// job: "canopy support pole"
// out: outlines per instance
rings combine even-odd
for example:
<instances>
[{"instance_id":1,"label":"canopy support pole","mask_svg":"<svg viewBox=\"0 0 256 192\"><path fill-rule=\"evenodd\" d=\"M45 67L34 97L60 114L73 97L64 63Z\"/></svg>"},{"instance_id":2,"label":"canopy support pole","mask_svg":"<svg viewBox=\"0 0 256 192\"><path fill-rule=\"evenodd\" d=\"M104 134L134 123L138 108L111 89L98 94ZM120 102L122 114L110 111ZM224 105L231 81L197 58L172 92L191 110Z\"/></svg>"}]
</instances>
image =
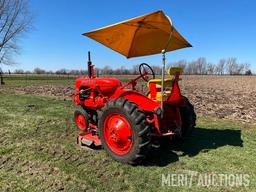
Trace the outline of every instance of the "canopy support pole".
<instances>
[{"instance_id":1,"label":"canopy support pole","mask_svg":"<svg viewBox=\"0 0 256 192\"><path fill-rule=\"evenodd\" d=\"M160 104L161 110L161 118L163 118L164 114L164 109L163 102L164 94L165 86L164 88L165 82L164 83L165 75L165 70L166 58L165 56L166 50L168 47L171 40L173 28L173 24L171 19L167 16L166 16L168 19L171 26L169 37L169 38L164 49L162 51L162 67L161 84L161 106Z\"/></svg>"},{"instance_id":2,"label":"canopy support pole","mask_svg":"<svg viewBox=\"0 0 256 192\"><path fill-rule=\"evenodd\" d=\"M163 105L163 101L165 86L164 88L165 82L164 84L165 74L165 66L166 60L165 55L166 51L164 48L162 51L162 68L161 83L161 118L163 118L164 110Z\"/></svg>"}]
</instances>

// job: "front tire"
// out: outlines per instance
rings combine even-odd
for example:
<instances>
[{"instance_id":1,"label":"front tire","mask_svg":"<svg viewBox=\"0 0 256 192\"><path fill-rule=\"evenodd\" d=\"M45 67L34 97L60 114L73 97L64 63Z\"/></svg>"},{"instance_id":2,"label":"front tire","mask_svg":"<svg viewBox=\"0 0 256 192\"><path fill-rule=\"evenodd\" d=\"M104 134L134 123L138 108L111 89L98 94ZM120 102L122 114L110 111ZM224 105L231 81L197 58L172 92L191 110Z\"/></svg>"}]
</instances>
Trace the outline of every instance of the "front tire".
<instances>
[{"instance_id":1,"label":"front tire","mask_svg":"<svg viewBox=\"0 0 256 192\"><path fill-rule=\"evenodd\" d=\"M107 103L103 109L103 112L99 122L99 133L102 144L107 153L114 159L120 162L132 164L137 164L141 162L146 156L151 146L151 140L150 127L146 121L145 115L142 111L138 109L136 105L128 100L123 98L118 98Z\"/></svg>"},{"instance_id":2,"label":"front tire","mask_svg":"<svg viewBox=\"0 0 256 192\"><path fill-rule=\"evenodd\" d=\"M76 107L76 108L74 112L74 121L78 130L84 132L86 132L89 126L89 117L86 111L80 106Z\"/></svg>"}]
</instances>

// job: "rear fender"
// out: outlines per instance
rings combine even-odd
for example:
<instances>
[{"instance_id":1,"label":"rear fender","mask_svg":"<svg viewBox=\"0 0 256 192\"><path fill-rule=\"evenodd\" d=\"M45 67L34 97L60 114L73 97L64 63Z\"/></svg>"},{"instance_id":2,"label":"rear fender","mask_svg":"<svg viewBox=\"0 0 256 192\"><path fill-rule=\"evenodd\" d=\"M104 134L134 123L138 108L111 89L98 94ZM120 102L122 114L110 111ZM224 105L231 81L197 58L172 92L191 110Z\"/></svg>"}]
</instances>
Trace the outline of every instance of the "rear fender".
<instances>
[{"instance_id":1,"label":"rear fender","mask_svg":"<svg viewBox=\"0 0 256 192\"><path fill-rule=\"evenodd\" d=\"M156 108L160 106L160 102L154 101L153 101L146 96L142 94L132 90L128 90L122 89L123 90L119 90L113 95L112 95L110 99L115 99L119 97L122 97L127 99L132 102L136 103L141 110L147 111L151 111L151 112Z\"/></svg>"}]
</instances>

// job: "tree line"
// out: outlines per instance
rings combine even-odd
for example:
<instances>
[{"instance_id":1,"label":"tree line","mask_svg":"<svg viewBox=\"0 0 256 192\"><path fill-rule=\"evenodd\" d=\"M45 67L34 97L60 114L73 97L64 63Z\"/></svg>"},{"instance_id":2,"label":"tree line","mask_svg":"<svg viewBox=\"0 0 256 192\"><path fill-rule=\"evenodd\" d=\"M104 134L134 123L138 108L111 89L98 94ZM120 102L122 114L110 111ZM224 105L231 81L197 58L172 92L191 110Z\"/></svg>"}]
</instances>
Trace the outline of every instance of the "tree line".
<instances>
[{"instance_id":1,"label":"tree line","mask_svg":"<svg viewBox=\"0 0 256 192\"><path fill-rule=\"evenodd\" d=\"M249 63L239 63L236 58L232 57L227 59L220 59L218 63L215 63L207 62L206 58L202 57L201 57L196 60L191 62L187 62L186 60L182 60L175 62L168 66L174 66L181 67L184 69L184 73L186 74L205 75L222 75L226 74L231 75L241 75L245 74L246 75L250 75L252 74Z\"/></svg>"},{"instance_id":2,"label":"tree line","mask_svg":"<svg viewBox=\"0 0 256 192\"><path fill-rule=\"evenodd\" d=\"M206 58L201 57L194 61L180 60L167 65L167 68L172 67L182 67L184 72L182 73L189 75L252 75L252 71L251 71L249 63L239 63L236 58L220 59L218 63L213 63L207 62ZM114 69L109 66L105 66L101 68L95 68L96 75L137 75L139 72L139 64L137 64L128 69L126 67L122 66L119 68ZM55 71L48 71L40 68L36 68L32 71L25 71L21 69L18 69L13 72L16 74L49 74L70 75L86 75L88 71L84 70L74 70L62 69ZM151 67L157 75L161 75L161 66L152 65Z\"/></svg>"}]
</instances>

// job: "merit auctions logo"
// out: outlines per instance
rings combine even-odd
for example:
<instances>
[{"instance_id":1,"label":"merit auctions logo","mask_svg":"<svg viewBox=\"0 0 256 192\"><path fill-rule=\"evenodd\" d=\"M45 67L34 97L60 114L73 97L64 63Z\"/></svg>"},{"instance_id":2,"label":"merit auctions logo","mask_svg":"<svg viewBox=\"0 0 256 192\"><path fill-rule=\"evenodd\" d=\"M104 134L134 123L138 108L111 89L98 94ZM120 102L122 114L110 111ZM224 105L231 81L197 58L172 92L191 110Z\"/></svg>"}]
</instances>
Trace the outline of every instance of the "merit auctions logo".
<instances>
[{"instance_id":1,"label":"merit auctions logo","mask_svg":"<svg viewBox=\"0 0 256 192\"><path fill-rule=\"evenodd\" d=\"M193 171L189 171L185 173L182 173L161 174L161 183L162 187L168 186L173 187L190 187L194 186L211 187L248 187L250 183L250 175L248 174L236 174L214 173L200 173Z\"/></svg>"}]
</instances>

